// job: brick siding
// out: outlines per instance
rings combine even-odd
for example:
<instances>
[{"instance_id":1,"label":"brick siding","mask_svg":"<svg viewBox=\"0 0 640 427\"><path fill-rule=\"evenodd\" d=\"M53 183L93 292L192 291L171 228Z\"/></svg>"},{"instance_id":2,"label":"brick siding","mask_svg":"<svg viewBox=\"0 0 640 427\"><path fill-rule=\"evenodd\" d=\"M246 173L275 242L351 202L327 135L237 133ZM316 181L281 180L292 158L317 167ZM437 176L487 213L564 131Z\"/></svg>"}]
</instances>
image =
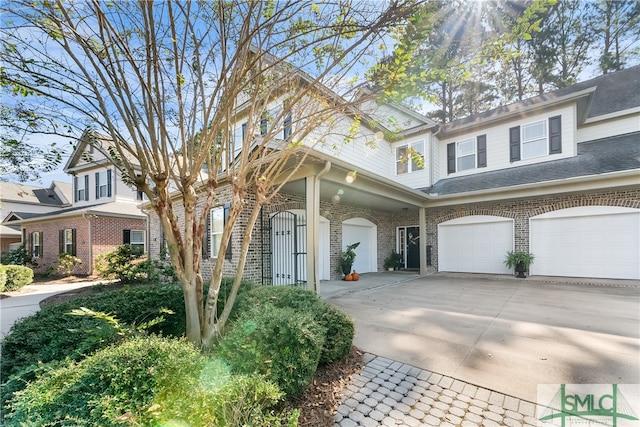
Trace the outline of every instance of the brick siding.
<instances>
[{"instance_id":1,"label":"brick siding","mask_svg":"<svg viewBox=\"0 0 640 427\"><path fill-rule=\"evenodd\" d=\"M489 215L513 218L515 226L515 250L528 250L529 242L529 218L544 213L566 208L584 206L614 206L640 208L640 187L624 189L538 197L433 208L426 208L426 245L432 246L432 265L427 267L427 272L436 272L438 267L437 225L446 221L471 215ZM377 226L377 270L382 271L383 261L396 246L396 227L419 225L419 217L418 208L392 213L360 208L327 201L320 201L320 214L330 221L330 270L332 280L342 277L337 271L339 264L339 254L342 249L342 222L352 218L366 218ZM243 278L258 283L262 282L262 266L261 225L259 219L253 231ZM279 194L270 205L263 207L263 216L286 210L305 209L304 197L287 194ZM253 199L249 197L245 211L241 215L234 230L232 238L232 253L237 254L241 247L241 243L250 210L253 205ZM150 253L152 257L158 257L162 233L159 222L155 215L151 215L151 244ZM235 276L238 256L233 255L231 260L225 260L223 275ZM230 192L228 188L220 188L217 199L219 206L230 201ZM205 259L202 264L203 277L210 277L215 260ZM175 203L176 214L182 226L183 213L178 203ZM198 202L198 209L202 210L202 202Z\"/></svg>"},{"instance_id":2,"label":"brick siding","mask_svg":"<svg viewBox=\"0 0 640 427\"><path fill-rule=\"evenodd\" d=\"M123 229L146 230L146 219L131 219L95 216L86 217L78 216L51 220L38 223L25 224L24 229L26 230L28 242L27 247L30 252L32 247L31 232L43 232L43 257L34 259L38 265L35 271L41 273L45 272L48 267L55 265L59 254L59 231L66 229L76 229L76 256L83 262L74 269L73 273L80 275L91 275L95 273L95 261L99 255L113 250L119 245L123 244Z\"/></svg>"}]
</instances>

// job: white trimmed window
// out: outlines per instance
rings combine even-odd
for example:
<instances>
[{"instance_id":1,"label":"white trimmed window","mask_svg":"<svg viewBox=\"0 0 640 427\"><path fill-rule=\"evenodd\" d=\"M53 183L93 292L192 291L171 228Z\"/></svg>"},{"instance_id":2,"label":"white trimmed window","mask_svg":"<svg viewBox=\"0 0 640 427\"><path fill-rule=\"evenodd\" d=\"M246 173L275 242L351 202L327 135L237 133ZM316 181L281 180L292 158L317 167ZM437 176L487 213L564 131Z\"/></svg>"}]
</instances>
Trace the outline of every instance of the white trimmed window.
<instances>
[{"instance_id":1,"label":"white trimmed window","mask_svg":"<svg viewBox=\"0 0 640 427\"><path fill-rule=\"evenodd\" d=\"M74 233L73 229L65 229L63 233L64 243L64 253L68 254L75 255L74 250Z\"/></svg>"},{"instance_id":2,"label":"white trimmed window","mask_svg":"<svg viewBox=\"0 0 640 427\"><path fill-rule=\"evenodd\" d=\"M33 232L32 234L31 232L32 253L32 257L35 258L41 258L43 255L43 248L42 244L43 236L43 232Z\"/></svg>"},{"instance_id":3,"label":"white trimmed window","mask_svg":"<svg viewBox=\"0 0 640 427\"><path fill-rule=\"evenodd\" d=\"M401 146L396 148L396 175L415 172L424 169L424 141L420 141ZM416 157L420 157L422 160L420 163L416 162Z\"/></svg>"},{"instance_id":4,"label":"white trimmed window","mask_svg":"<svg viewBox=\"0 0 640 427\"><path fill-rule=\"evenodd\" d=\"M145 243L146 243L145 236L145 230L131 230L130 239L130 245L135 248L138 248L142 253L146 253L145 248L146 250Z\"/></svg>"},{"instance_id":5,"label":"white trimmed window","mask_svg":"<svg viewBox=\"0 0 640 427\"><path fill-rule=\"evenodd\" d=\"M209 217L210 223L211 255L210 253L211 258L217 258L218 256L223 232L224 228L224 207L216 207L211 209Z\"/></svg>"},{"instance_id":6,"label":"white trimmed window","mask_svg":"<svg viewBox=\"0 0 640 427\"><path fill-rule=\"evenodd\" d=\"M457 171L461 171L476 168L476 163L475 140L473 139L469 139L457 142L456 147L456 159Z\"/></svg>"},{"instance_id":7,"label":"white trimmed window","mask_svg":"<svg viewBox=\"0 0 640 427\"><path fill-rule=\"evenodd\" d=\"M533 123L522 126L522 158L525 159L547 155L547 141L546 122L545 120Z\"/></svg>"}]
</instances>

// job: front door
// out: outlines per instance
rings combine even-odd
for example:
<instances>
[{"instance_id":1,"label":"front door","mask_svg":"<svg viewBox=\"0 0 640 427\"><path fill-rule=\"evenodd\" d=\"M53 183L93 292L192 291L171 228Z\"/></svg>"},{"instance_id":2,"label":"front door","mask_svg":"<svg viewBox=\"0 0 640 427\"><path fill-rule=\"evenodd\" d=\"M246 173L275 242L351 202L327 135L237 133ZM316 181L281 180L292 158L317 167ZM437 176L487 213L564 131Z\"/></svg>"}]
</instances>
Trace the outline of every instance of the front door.
<instances>
[{"instance_id":1,"label":"front door","mask_svg":"<svg viewBox=\"0 0 640 427\"><path fill-rule=\"evenodd\" d=\"M398 253L402 256L401 268L406 269L414 269L418 270L420 267L420 253L419 246L420 242L419 235L419 227L415 226L410 226L408 227L399 227L397 231L398 241Z\"/></svg>"}]
</instances>

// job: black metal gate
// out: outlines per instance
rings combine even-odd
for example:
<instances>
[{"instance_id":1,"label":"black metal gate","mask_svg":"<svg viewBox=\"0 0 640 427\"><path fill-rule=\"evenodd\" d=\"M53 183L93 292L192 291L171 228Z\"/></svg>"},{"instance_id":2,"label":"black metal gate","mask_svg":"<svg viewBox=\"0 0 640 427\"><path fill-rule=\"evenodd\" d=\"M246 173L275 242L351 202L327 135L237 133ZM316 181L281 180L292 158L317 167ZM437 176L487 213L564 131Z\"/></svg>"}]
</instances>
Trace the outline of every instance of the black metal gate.
<instances>
[{"instance_id":1,"label":"black metal gate","mask_svg":"<svg viewBox=\"0 0 640 427\"><path fill-rule=\"evenodd\" d=\"M263 285L291 285L306 286L307 273L306 268L306 222L304 216L287 211L282 211L270 216L262 214L262 243Z\"/></svg>"}]
</instances>

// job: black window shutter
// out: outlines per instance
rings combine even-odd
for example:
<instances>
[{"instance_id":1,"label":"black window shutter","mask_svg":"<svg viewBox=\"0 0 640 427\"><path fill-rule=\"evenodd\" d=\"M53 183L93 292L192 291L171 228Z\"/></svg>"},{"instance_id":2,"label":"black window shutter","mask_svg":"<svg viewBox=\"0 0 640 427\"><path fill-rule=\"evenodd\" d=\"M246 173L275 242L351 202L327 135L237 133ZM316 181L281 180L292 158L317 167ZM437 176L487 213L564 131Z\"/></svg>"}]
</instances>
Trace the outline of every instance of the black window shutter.
<instances>
[{"instance_id":1,"label":"black window shutter","mask_svg":"<svg viewBox=\"0 0 640 427\"><path fill-rule=\"evenodd\" d=\"M268 126L268 122L267 118L266 113L261 117L260 126L260 132L262 136L265 136L267 134Z\"/></svg>"},{"instance_id":2,"label":"black window shutter","mask_svg":"<svg viewBox=\"0 0 640 427\"><path fill-rule=\"evenodd\" d=\"M131 232L132 231L128 229L124 229L126 230L123 230L123 244L130 244L131 242L130 238Z\"/></svg>"},{"instance_id":3,"label":"black window shutter","mask_svg":"<svg viewBox=\"0 0 640 427\"><path fill-rule=\"evenodd\" d=\"M210 213L206 216L205 229L203 234L202 251L202 259L209 259L211 251L210 248L211 241L210 240Z\"/></svg>"},{"instance_id":4,"label":"black window shutter","mask_svg":"<svg viewBox=\"0 0 640 427\"><path fill-rule=\"evenodd\" d=\"M107 197L111 197L112 195L112 173L111 169L108 169L107 172Z\"/></svg>"},{"instance_id":5,"label":"black window shutter","mask_svg":"<svg viewBox=\"0 0 640 427\"><path fill-rule=\"evenodd\" d=\"M561 116L555 116L549 118L549 154L556 154L562 152L561 127Z\"/></svg>"},{"instance_id":6,"label":"black window shutter","mask_svg":"<svg viewBox=\"0 0 640 427\"><path fill-rule=\"evenodd\" d=\"M84 176L84 180L85 196L85 201L88 201L89 199L89 194L88 190L89 186L89 176L88 174Z\"/></svg>"},{"instance_id":7,"label":"black window shutter","mask_svg":"<svg viewBox=\"0 0 640 427\"><path fill-rule=\"evenodd\" d=\"M241 125L242 133L242 142L243 144L246 136L247 127L247 124L246 122Z\"/></svg>"},{"instance_id":8,"label":"black window shutter","mask_svg":"<svg viewBox=\"0 0 640 427\"><path fill-rule=\"evenodd\" d=\"M98 199L100 198L100 176L99 172L96 172L95 175L95 198Z\"/></svg>"},{"instance_id":9,"label":"black window shutter","mask_svg":"<svg viewBox=\"0 0 640 427\"><path fill-rule=\"evenodd\" d=\"M76 244L76 228L72 229L72 242L71 255L75 256L77 255Z\"/></svg>"},{"instance_id":10,"label":"black window shutter","mask_svg":"<svg viewBox=\"0 0 640 427\"><path fill-rule=\"evenodd\" d=\"M64 237L64 230L59 230L59 253L63 253L65 252Z\"/></svg>"},{"instance_id":11,"label":"black window shutter","mask_svg":"<svg viewBox=\"0 0 640 427\"><path fill-rule=\"evenodd\" d=\"M477 167L487 167L486 146L486 134L477 137Z\"/></svg>"},{"instance_id":12,"label":"black window shutter","mask_svg":"<svg viewBox=\"0 0 640 427\"><path fill-rule=\"evenodd\" d=\"M289 139L291 137L292 131L292 118L291 111L287 111L285 116L284 123L284 131L283 135L285 140Z\"/></svg>"},{"instance_id":13,"label":"black window shutter","mask_svg":"<svg viewBox=\"0 0 640 427\"><path fill-rule=\"evenodd\" d=\"M230 234L227 249L225 254L225 258L228 260L232 260L232 234ZM224 207L224 223L226 227L227 220L230 212L230 208L231 208L230 204L226 204Z\"/></svg>"},{"instance_id":14,"label":"black window shutter","mask_svg":"<svg viewBox=\"0 0 640 427\"><path fill-rule=\"evenodd\" d=\"M78 184L78 177L76 176L74 176L73 186L74 194L74 202L77 202L78 200L78 189L79 191Z\"/></svg>"},{"instance_id":15,"label":"black window shutter","mask_svg":"<svg viewBox=\"0 0 640 427\"><path fill-rule=\"evenodd\" d=\"M509 129L510 151L510 161L513 162L521 160L520 147L520 126L516 126Z\"/></svg>"},{"instance_id":16,"label":"black window shutter","mask_svg":"<svg viewBox=\"0 0 640 427\"><path fill-rule=\"evenodd\" d=\"M39 236L39 257L43 258L43 241L44 243L43 236L43 232L38 232Z\"/></svg>"},{"instance_id":17,"label":"black window shutter","mask_svg":"<svg viewBox=\"0 0 640 427\"><path fill-rule=\"evenodd\" d=\"M455 147L455 143L450 143L448 144L447 145L447 172L448 174L455 173L456 169L456 160Z\"/></svg>"}]
</instances>

